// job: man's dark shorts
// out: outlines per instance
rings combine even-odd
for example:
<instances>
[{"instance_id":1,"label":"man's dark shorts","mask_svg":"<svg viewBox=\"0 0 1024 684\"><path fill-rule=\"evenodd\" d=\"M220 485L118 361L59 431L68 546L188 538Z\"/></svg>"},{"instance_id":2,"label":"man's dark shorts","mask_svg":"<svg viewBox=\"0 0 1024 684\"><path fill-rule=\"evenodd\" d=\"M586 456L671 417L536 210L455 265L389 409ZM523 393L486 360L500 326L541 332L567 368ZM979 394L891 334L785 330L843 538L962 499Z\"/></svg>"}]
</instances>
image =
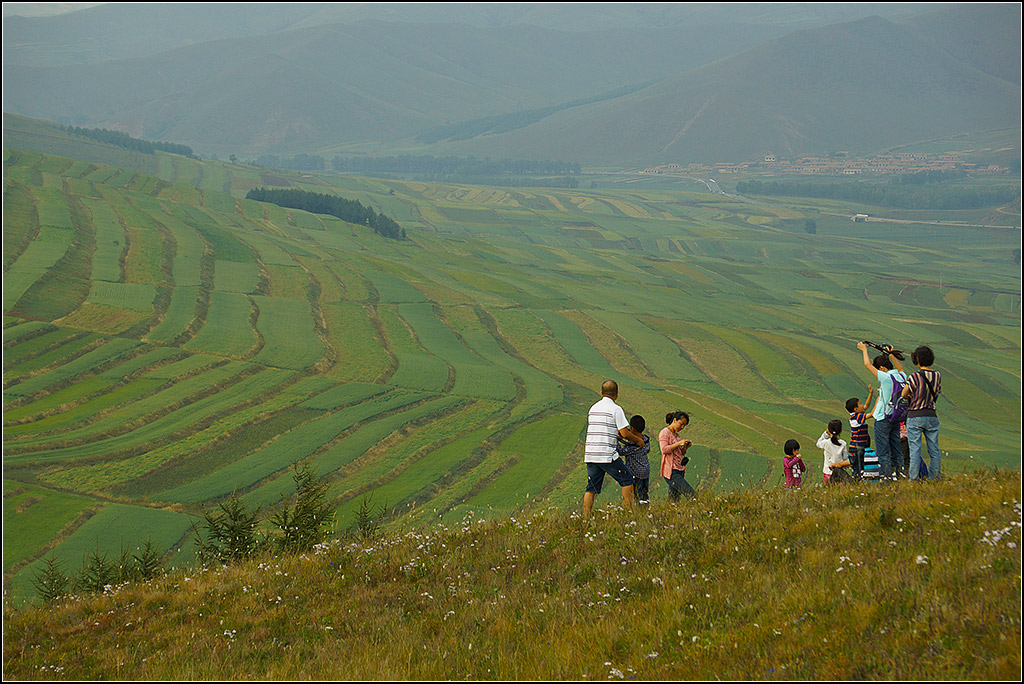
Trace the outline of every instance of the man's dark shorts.
<instances>
[{"instance_id":1,"label":"man's dark shorts","mask_svg":"<svg viewBox=\"0 0 1024 684\"><path fill-rule=\"evenodd\" d=\"M588 480L585 492L599 494L601 490L605 474L610 475L622 488L633 485L634 479L620 457L609 463L586 463Z\"/></svg>"}]
</instances>

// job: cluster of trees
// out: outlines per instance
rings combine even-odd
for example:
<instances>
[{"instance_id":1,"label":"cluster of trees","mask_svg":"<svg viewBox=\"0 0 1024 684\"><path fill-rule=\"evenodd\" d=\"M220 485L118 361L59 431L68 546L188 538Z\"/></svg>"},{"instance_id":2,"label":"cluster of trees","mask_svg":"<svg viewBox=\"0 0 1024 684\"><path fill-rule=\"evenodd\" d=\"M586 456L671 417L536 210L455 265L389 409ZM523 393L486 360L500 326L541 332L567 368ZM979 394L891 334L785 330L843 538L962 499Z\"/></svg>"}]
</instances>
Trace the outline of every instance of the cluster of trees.
<instances>
[{"instance_id":1,"label":"cluster of trees","mask_svg":"<svg viewBox=\"0 0 1024 684\"><path fill-rule=\"evenodd\" d=\"M513 187L537 187L560 188L579 188L579 179L571 176L551 177L512 177L508 176L490 177L485 176L479 177L450 177L445 180L462 184Z\"/></svg>"},{"instance_id":2,"label":"cluster of trees","mask_svg":"<svg viewBox=\"0 0 1024 684\"><path fill-rule=\"evenodd\" d=\"M205 565L237 562L267 551L293 553L307 552L326 539L334 512L327 499L328 484L319 478L312 466L295 464L293 476L296 492L293 503L277 511L269 520L276 532L260 533L261 520L259 508L251 509L234 496L218 505L218 510L205 512L202 528L197 524L192 526L199 560ZM44 560L42 567L32 579L41 600L50 601L70 593L102 593L107 587L134 581L145 581L166 573L160 553L155 550L151 542L146 542L138 554L133 554L123 549L119 557L111 559L97 551L87 556L77 576L68 576L52 554ZM353 532L365 539L375 533L380 516L374 517L365 500Z\"/></svg>"},{"instance_id":3,"label":"cluster of trees","mask_svg":"<svg viewBox=\"0 0 1024 684\"><path fill-rule=\"evenodd\" d=\"M504 159L497 160L450 156L438 157L427 155L404 155L385 157L336 157L331 161L335 171L351 172L370 175L384 173L395 173L445 178L460 177L513 175L518 176L534 176L541 175L558 176L579 175L582 169L578 163L555 160L536 161Z\"/></svg>"},{"instance_id":4,"label":"cluster of trees","mask_svg":"<svg viewBox=\"0 0 1024 684\"><path fill-rule=\"evenodd\" d=\"M87 594L104 592L107 587L129 582L150 580L164 572L160 553L155 550L151 542L147 541L138 553L131 553L123 547L119 556L113 559L97 551L85 557L80 571L74 576L67 575L54 555L44 558L42 566L31 580L39 597L46 602L72 593Z\"/></svg>"},{"instance_id":5,"label":"cluster of trees","mask_svg":"<svg viewBox=\"0 0 1024 684\"><path fill-rule=\"evenodd\" d=\"M967 173L964 169L946 170L924 170L913 173L905 174L901 174L892 179L890 183L896 185L921 185L933 183L939 183L959 181L964 181L967 177Z\"/></svg>"},{"instance_id":6,"label":"cluster of trees","mask_svg":"<svg viewBox=\"0 0 1024 684\"><path fill-rule=\"evenodd\" d=\"M192 149L185 145L166 142L156 142L138 139L121 132L104 129L95 129L67 126L63 129L69 133L126 149L139 152L151 154L157 151L161 151L195 158Z\"/></svg>"},{"instance_id":7,"label":"cluster of trees","mask_svg":"<svg viewBox=\"0 0 1024 684\"><path fill-rule=\"evenodd\" d=\"M324 158L318 155L298 154L292 157L279 157L275 155L261 155L254 160L253 164L257 166L282 169L304 171L323 171L326 167Z\"/></svg>"},{"instance_id":8,"label":"cluster of trees","mask_svg":"<svg viewBox=\"0 0 1024 684\"><path fill-rule=\"evenodd\" d=\"M247 193L246 199L272 203L284 207L303 210L313 213L332 215L347 222L368 226L382 236L394 239L404 239L406 234L399 224L388 216L381 214L355 200L346 199L339 196L292 189L255 188Z\"/></svg>"},{"instance_id":9,"label":"cluster of trees","mask_svg":"<svg viewBox=\"0 0 1024 684\"><path fill-rule=\"evenodd\" d=\"M805 197L852 201L870 205L909 209L941 209L945 210L972 209L996 206L1012 202L1021 192L1013 186L955 186L874 184L865 182L857 182L826 184L808 184L752 180L737 183L737 192L741 194L776 196Z\"/></svg>"},{"instance_id":10,"label":"cluster of trees","mask_svg":"<svg viewBox=\"0 0 1024 684\"><path fill-rule=\"evenodd\" d=\"M503 159L497 160L450 156L410 155L379 157L335 157L329 162L319 155L298 154L291 157L280 157L273 155L261 155L254 160L253 165L264 167L303 171L331 171L372 175L399 174L407 177L412 176L428 179L494 179L501 183L508 183L508 176L558 176L556 183L565 183L564 178L581 174L581 168L578 163L555 160L535 161ZM515 181L516 186L532 184L521 178ZM546 178L542 183L549 186L554 184ZM576 187L568 185L556 185L560 187Z\"/></svg>"}]
</instances>

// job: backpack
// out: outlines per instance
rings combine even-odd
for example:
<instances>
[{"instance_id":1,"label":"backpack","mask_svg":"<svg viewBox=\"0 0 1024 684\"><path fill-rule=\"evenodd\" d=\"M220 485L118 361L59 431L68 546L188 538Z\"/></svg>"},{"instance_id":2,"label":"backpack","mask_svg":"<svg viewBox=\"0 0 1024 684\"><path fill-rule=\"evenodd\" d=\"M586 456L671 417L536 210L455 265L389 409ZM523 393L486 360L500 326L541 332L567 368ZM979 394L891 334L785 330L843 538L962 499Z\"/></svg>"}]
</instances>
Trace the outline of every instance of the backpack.
<instances>
[{"instance_id":1,"label":"backpack","mask_svg":"<svg viewBox=\"0 0 1024 684\"><path fill-rule=\"evenodd\" d=\"M902 381L893 374L889 374L888 376L892 384L892 392L888 403L885 409L885 419L894 424L899 424L906 420L910 402L901 396L902 391L906 384L907 379L904 374Z\"/></svg>"}]
</instances>

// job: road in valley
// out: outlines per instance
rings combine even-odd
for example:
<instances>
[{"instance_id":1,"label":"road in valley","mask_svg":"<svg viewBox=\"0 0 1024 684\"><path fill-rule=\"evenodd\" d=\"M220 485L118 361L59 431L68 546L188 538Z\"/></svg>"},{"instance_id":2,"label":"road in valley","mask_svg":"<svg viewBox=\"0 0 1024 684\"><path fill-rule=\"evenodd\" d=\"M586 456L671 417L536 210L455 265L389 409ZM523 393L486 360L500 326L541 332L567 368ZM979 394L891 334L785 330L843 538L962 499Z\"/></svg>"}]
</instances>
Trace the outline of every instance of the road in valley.
<instances>
[{"instance_id":1,"label":"road in valley","mask_svg":"<svg viewBox=\"0 0 1024 684\"><path fill-rule=\"evenodd\" d=\"M864 222L875 222L901 224L929 225L960 228L966 227L971 228L989 228L1021 230L1021 225L1012 226L1002 225L979 224L951 221L934 221L899 219L888 218L865 215ZM683 178L704 184L710 193L723 195L735 200L763 206L783 206L761 200L756 200L739 195L726 193L717 183L714 179L697 178L680 174L658 174L663 177L672 177ZM855 215L827 212L820 212L824 215L836 216L852 220ZM632 172L618 172L618 175L636 175ZM999 209L1000 213L1010 213Z\"/></svg>"}]
</instances>

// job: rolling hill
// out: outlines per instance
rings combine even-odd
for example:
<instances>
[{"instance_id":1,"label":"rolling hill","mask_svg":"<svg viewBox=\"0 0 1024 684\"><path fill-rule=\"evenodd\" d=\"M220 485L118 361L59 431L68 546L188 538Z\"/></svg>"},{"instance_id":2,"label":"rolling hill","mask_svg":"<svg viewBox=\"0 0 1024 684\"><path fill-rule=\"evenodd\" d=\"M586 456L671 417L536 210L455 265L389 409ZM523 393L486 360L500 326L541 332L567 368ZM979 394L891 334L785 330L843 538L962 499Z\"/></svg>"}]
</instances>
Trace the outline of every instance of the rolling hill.
<instances>
[{"instance_id":1,"label":"rolling hill","mask_svg":"<svg viewBox=\"0 0 1024 684\"><path fill-rule=\"evenodd\" d=\"M766 152L793 154L849 149L866 152L953 134L1019 126L1020 78L1011 78L1020 58L1019 9L1009 5L954 6L901 21L873 17L786 32L815 16L815 10L793 6L789 24L779 20L779 7L749 17L753 23L711 23L665 10L661 25L581 31L558 30L494 18L495 26L367 20L330 24L305 6L254 13L249 35L199 42L156 54L71 65L31 66L32 60L4 60L5 106L8 112L65 123L119 129L135 136L184 143L201 153L236 154L323 152L361 143L364 149L540 159L556 157L594 164L647 164L666 161L725 161L756 158ZM441 128L503 115L521 121L515 130L481 130L473 138L438 142L426 135ZM117 9L93 8L82 15L120 16ZM604 12L641 12L641 7L609 6ZM483 8L464 10L481 23Z\"/></svg>"},{"instance_id":2,"label":"rolling hill","mask_svg":"<svg viewBox=\"0 0 1024 684\"><path fill-rule=\"evenodd\" d=\"M760 42L765 31L760 27L721 26L710 29L647 29L579 33L553 31L530 26L480 28L451 24L409 24L365 22L289 31L259 38L213 41L144 58L62 67L26 67L5 63L6 111L31 117L122 130L142 138L171 140L217 153L311 150L349 142L399 140L444 123L562 103L666 76Z\"/></svg>"},{"instance_id":3,"label":"rolling hill","mask_svg":"<svg viewBox=\"0 0 1024 684\"><path fill-rule=\"evenodd\" d=\"M646 415L653 431L671 408L690 410L694 484L718 492L779 485L781 444L794 434L812 440L848 397L864 394L868 380L854 342L865 339L935 347L943 375L943 467L950 472L1020 465L1020 269L1006 245L1021 238L1017 228L962 228L930 225L852 224L847 216L874 208L835 202L750 204L688 184L647 191L631 183L593 190L495 188L297 173L104 147L44 124L7 117L5 138L23 146L4 150L4 574L13 595L24 595L41 558L52 551L72 562L94 548L112 553L150 537L174 564L190 561L189 526L203 510L232 495L272 509L291 491L290 464L301 460L326 477L341 529L352 523L365 496L384 503L403 526L542 506L575 507L580 496L582 416L604 378L618 378L627 411ZM249 188L290 187L354 198L401 223L409 239L393 241L338 219L243 199ZM961 220L978 214L940 212L930 219Z\"/></svg>"},{"instance_id":4,"label":"rolling hill","mask_svg":"<svg viewBox=\"0 0 1024 684\"><path fill-rule=\"evenodd\" d=\"M64 66L152 56L173 49L224 39L266 36L284 31L328 25L376 21L406 23L457 24L485 28L525 25L565 32L589 32L616 29L649 29L738 25L759 26L766 37L790 30L839 22L875 14L891 18L918 14L938 5L931 3L808 3L747 5L732 3L501 3L187 3L153 4L105 3L97 7L45 17L16 15L20 8L4 5L3 33L6 62L27 66Z\"/></svg>"},{"instance_id":5,"label":"rolling hill","mask_svg":"<svg viewBox=\"0 0 1024 684\"><path fill-rule=\"evenodd\" d=\"M609 160L639 164L749 160L770 152L790 157L839 150L872 152L901 143L1019 125L1020 85L980 71L909 29L877 17L843 24L795 32L738 55L668 78L637 92L616 99L563 110L529 126L511 132L441 145L442 152L483 155L570 158L594 165ZM1002 53L1004 61L1012 56L1012 41Z\"/></svg>"}]
</instances>

